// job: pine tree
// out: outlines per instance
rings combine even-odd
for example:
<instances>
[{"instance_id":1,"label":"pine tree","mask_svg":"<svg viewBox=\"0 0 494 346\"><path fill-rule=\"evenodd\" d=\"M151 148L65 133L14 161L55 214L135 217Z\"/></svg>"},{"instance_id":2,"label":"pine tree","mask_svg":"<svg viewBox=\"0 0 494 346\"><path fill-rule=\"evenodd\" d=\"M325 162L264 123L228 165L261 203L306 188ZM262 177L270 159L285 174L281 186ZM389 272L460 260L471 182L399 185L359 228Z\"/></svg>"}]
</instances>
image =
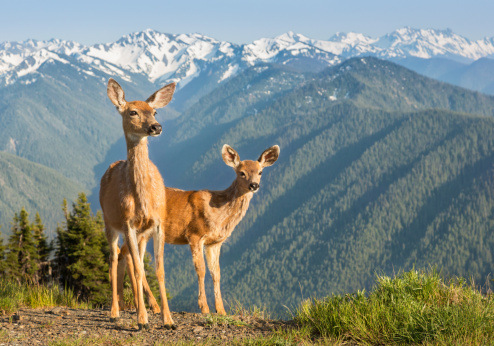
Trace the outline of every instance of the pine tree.
<instances>
[{"instance_id":1,"label":"pine tree","mask_svg":"<svg viewBox=\"0 0 494 346\"><path fill-rule=\"evenodd\" d=\"M70 278L70 274L67 268L69 264L69 259L68 252L69 254L67 235L66 237L67 232L66 229L58 225L56 231L56 249L55 258L53 264L55 271L55 276L63 287L67 281L68 282ZM65 198L63 201L62 208L65 217L66 223L69 217L68 209L67 205L67 201Z\"/></svg>"},{"instance_id":2,"label":"pine tree","mask_svg":"<svg viewBox=\"0 0 494 346\"><path fill-rule=\"evenodd\" d=\"M3 243L3 238L1 230L0 233L0 277L5 277L6 273L6 262L5 258L6 254L6 247ZM0 227L1 229L1 224Z\"/></svg>"},{"instance_id":3,"label":"pine tree","mask_svg":"<svg viewBox=\"0 0 494 346\"><path fill-rule=\"evenodd\" d=\"M8 250L6 261L6 276L19 282L19 283L23 282L39 283L38 273L39 267L38 262L38 257L35 240L33 236L33 225L29 223L28 213L23 207L20 213L15 215L12 224L12 234L9 239Z\"/></svg>"},{"instance_id":4,"label":"pine tree","mask_svg":"<svg viewBox=\"0 0 494 346\"><path fill-rule=\"evenodd\" d=\"M107 260L109 251L103 230L103 222L100 213L95 216L91 214L90 206L84 193L81 193L72 207L72 212L68 213L66 200L63 207L66 219L64 228L60 227L57 230L57 251L56 255L57 269L60 276L61 285L70 288L82 298L97 304L103 304L107 302L110 291Z\"/></svg>"},{"instance_id":5,"label":"pine tree","mask_svg":"<svg viewBox=\"0 0 494 346\"><path fill-rule=\"evenodd\" d=\"M51 264L49 260L50 254L52 250L52 244L48 242L48 239L45 233L45 229L40 216L39 213L36 213L35 222L33 226L33 233L36 245L37 254L39 271L38 275L41 281L46 281L51 275Z\"/></svg>"}]
</instances>

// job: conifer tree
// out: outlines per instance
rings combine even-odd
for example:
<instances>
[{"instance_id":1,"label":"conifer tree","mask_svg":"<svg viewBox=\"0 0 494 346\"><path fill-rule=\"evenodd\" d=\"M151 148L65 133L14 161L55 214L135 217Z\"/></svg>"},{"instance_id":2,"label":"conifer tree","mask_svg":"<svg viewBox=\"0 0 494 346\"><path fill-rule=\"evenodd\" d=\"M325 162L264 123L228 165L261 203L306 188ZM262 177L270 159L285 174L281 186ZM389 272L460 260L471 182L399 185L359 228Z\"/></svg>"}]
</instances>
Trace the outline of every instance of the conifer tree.
<instances>
[{"instance_id":1,"label":"conifer tree","mask_svg":"<svg viewBox=\"0 0 494 346\"><path fill-rule=\"evenodd\" d=\"M35 240L33 236L33 226L29 222L28 213L23 207L20 213L15 215L12 224L12 233L9 239L8 247L8 251L6 259L6 276L16 280L20 283L24 281L35 283L39 282L38 273L39 268L38 261L38 257Z\"/></svg>"},{"instance_id":2,"label":"conifer tree","mask_svg":"<svg viewBox=\"0 0 494 346\"><path fill-rule=\"evenodd\" d=\"M38 275L41 281L46 281L51 274L51 264L49 260L50 254L52 250L52 244L48 242L48 239L45 233L45 228L40 217L39 213L36 213L35 222L33 226L33 235L35 240L37 253L39 271Z\"/></svg>"},{"instance_id":3,"label":"conifer tree","mask_svg":"<svg viewBox=\"0 0 494 346\"><path fill-rule=\"evenodd\" d=\"M3 238L1 230L0 233L0 277L5 277L6 273L6 263L5 259L6 253L6 247L3 243ZM1 224L0 227L1 229Z\"/></svg>"},{"instance_id":4,"label":"conifer tree","mask_svg":"<svg viewBox=\"0 0 494 346\"><path fill-rule=\"evenodd\" d=\"M60 283L76 292L80 297L96 304L105 304L108 300L109 285L107 257L109 252L103 229L103 222L100 213L95 216L91 214L90 206L84 193L81 193L72 207L72 211L68 213L66 200L64 201L65 227L57 228L57 251L56 255L57 265L57 270L60 276Z\"/></svg>"},{"instance_id":5,"label":"conifer tree","mask_svg":"<svg viewBox=\"0 0 494 346\"><path fill-rule=\"evenodd\" d=\"M56 249L55 258L53 264L55 271L55 276L63 287L68 280L69 282L70 274L67 269L69 264L68 249L68 243L66 235L67 233L66 229L59 225L58 224L56 231ZM66 222L67 223L69 216L67 204L67 200L65 198L63 201L62 208Z\"/></svg>"}]
</instances>

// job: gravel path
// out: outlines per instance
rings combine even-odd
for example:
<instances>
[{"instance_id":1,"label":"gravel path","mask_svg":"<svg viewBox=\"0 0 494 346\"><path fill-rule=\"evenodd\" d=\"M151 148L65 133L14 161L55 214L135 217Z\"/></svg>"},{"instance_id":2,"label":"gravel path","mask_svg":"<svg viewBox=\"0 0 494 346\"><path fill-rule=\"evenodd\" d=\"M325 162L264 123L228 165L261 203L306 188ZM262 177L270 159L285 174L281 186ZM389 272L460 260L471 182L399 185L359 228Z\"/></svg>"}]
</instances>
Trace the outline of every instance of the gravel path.
<instances>
[{"instance_id":1,"label":"gravel path","mask_svg":"<svg viewBox=\"0 0 494 346\"><path fill-rule=\"evenodd\" d=\"M190 344L203 343L215 345L220 344L239 343L246 338L253 338L269 335L274 329L287 328L293 323L279 320L268 320L247 316L232 316L204 315L196 313L177 312L172 315L177 326L177 330L166 330L161 323L159 314L155 315L149 312L150 330L138 331L135 311L124 311L117 323L109 323L109 309L78 310L57 307L48 309L22 309L15 315L0 315L0 345L131 345Z\"/></svg>"}]
</instances>

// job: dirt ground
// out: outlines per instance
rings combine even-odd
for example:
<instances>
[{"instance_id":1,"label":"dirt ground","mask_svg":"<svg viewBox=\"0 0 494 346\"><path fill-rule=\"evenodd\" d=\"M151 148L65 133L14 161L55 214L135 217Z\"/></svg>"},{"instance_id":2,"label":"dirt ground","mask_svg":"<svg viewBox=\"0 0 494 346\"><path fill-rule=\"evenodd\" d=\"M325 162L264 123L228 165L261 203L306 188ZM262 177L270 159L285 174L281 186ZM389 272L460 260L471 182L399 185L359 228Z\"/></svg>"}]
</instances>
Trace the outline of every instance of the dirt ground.
<instances>
[{"instance_id":1,"label":"dirt ground","mask_svg":"<svg viewBox=\"0 0 494 346\"><path fill-rule=\"evenodd\" d=\"M174 330L168 330L163 327L160 315L149 312L149 318L150 330L138 331L135 311L126 311L122 313L120 319L115 323L110 322L108 309L102 309L82 310L57 307L46 309L21 309L18 313L9 315L0 313L0 345L131 345L190 344L202 343L219 345L223 344L240 343L247 338L251 339L262 336L267 336L277 329L293 326L292 322L262 319L250 316L232 316L204 315L196 313L178 312L171 314L178 329Z\"/></svg>"}]
</instances>

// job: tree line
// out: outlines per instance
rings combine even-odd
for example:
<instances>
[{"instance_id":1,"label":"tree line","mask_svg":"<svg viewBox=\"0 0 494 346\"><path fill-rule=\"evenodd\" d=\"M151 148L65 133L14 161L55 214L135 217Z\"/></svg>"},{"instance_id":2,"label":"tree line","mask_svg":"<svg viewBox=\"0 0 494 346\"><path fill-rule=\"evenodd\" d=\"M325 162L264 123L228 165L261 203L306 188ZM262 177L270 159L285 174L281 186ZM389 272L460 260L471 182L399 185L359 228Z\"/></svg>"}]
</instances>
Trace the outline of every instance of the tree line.
<instances>
[{"instance_id":1,"label":"tree line","mask_svg":"<svg viewBox=\"0 0 494 346\"><path fill-rule=\"evenodd\" d=\"M34 285L56 285L62 290L70 289L80 300L90 303L94 306L104 306L110 304L109 259L109 248L104 231L104 224L101 212L93 214L85 194L81 192L70 210L65 199L62 208L64 215L64 222L57 227L54 239L49 240L39 212L35 214L34 222L30 221L28 210L24 208L14 215L11 225L11 234L5 242L0 231L0 276L1 280L7 280ZM150 256L145 256L145 263L146 274L152 287L157 286L155 275ZM125 286L129 287L128 279Z\"/></svg>"}]
</instances>

